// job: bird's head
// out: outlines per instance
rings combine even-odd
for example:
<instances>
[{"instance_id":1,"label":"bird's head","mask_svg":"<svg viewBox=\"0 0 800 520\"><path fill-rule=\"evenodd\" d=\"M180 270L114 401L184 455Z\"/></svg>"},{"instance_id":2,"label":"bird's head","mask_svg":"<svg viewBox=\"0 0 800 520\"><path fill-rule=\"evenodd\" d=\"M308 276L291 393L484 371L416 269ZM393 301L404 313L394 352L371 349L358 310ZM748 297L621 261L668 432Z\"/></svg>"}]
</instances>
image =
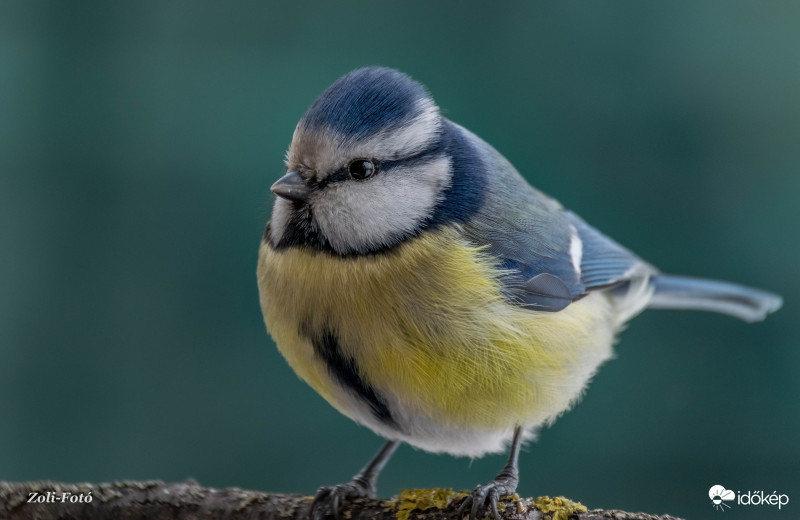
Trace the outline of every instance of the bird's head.
<instances>
[{"instance_id":1,"label":"bird's head","mask_svg":"<svg viewBox=\"0 0 800 520\"><path fill-rule=\"evenodd\" d=\"M392 246L417 233L434 212L452 178L451 168L452 162L442 138L445 120L424 87L406 75L388 68L370 67L356 70L340 78L313 103L297 124L286 158L287 173L270 188L277 196L267 237L276 246L308 246L344 255L369 253Z\"/></svg>"}]
</instances>

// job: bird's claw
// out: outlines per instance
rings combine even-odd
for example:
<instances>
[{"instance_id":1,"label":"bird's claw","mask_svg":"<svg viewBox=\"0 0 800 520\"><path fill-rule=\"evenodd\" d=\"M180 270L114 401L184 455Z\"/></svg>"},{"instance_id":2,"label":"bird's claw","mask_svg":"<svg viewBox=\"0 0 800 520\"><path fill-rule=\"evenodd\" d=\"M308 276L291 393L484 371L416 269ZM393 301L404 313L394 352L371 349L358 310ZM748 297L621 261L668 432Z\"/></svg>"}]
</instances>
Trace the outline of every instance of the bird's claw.
<instances>
[{"instance_id":1,"label":"bird's claw","mask_svg":"<svg viewBox=\"0 0 800 520\"><path fill-rule=\"evenodd\" d=\"M375 498L375 488L359 480L355 479L347 483L334 486L325 486L320 488L317 492L313 500L309 513L310 520L323 520L326 516L331 515L337 520L341 520L340 506L343 502L355 498L370 497Z\"/></svg>"},{"instance_id":2,"label":"bird's claw","mask_svg":"<svg viewBox=\"0 0 800 520\"><path fill-rule=\"evenodd\" d=\"M470 507L469 520L476 520L481 509L488 506L490 508L495 520L501 519L498 507L498 502L501 497L515 494L518 483L518 478L514 476L510 476L500 475L494 480L485 485L478 485L470 495L465 498L458 510L458 517L461 518Z\"/></svg>"}]
</instances>

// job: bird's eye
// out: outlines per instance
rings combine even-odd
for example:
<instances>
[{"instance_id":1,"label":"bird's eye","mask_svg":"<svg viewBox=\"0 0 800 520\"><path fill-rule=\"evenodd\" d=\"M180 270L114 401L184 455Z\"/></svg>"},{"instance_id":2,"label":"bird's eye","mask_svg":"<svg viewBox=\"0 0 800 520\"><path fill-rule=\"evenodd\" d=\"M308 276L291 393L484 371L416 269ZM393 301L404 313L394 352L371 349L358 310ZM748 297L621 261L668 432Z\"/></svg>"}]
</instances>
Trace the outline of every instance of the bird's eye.
<instances>
[{"instance_id":1,"label":"bird's eye","mask_svg":"<svg viewBox=\"0 0 800 520\"><path fill-rule=\"evenodd\" d=\"M358 159L351 162L348 168L350 174L352 178L362 180L371 177L377 170L376 166L371 160Z\"/></svg>"}]
</instances>

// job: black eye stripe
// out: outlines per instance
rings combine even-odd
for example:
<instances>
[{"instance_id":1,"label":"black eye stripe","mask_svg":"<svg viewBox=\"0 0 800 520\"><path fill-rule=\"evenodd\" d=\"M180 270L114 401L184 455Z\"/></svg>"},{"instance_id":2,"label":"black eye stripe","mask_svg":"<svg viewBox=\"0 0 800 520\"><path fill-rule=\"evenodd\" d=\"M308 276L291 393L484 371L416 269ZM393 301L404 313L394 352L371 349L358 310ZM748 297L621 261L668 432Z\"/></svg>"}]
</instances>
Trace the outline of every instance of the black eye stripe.
<instances>
[{"instance_id":1,"label":"black eye stripe","mask_svg":"<svg viewBox=\"0 0 800 520\"><path fill-rule=\"evenodd\" d=\"M396 167L403 167L416 166L428 163L441 157L444 152L444 147L441 140L437 140L429 147L415 154L401 158L388 160L370 159L374 164L376 168L377 174ZM317 188L322 188L331 183L336 183L352 179L349 170L350 162L328 176L317 184Z\"/></svg>"},{"instance_id":2,"label":"black eye stripe","mask_svg":"<svg viewBox=\"0 0 800 520\"><path fill-rule=\"evenodd\" d=\"M336 183L344 181L351 179L350 175L348 171L347 167L343 167L329 175L317 183L316 188L321 189L331 183Z\"/></svg>"},{"instance_id":3,"label":"black eye stripe","mask_svg":"<svg viewBox=\"0 0 800 520\"><path fill-rule=\"evenodd\" d=\"M412 166L426 163L441 156L444 151L443 145L441 139L438 139L429 146L423 150L414 154L398 159L386 160L380 161L381 167L387 169L399 166Z\"/></svg>"},{"instance_id":4,"label":"black eye stripe","mask_svg":"<svg viewBox=\"0 0 800 520\"><path fill-rule=\"evenodd\" d=\"M389 169L397 167L406 167L419 165L431 162L440 157L440 154L436 154L428 152L425 152L397 160L382 161L380 166L384 169Z\"/></svg>"}]
</instances>

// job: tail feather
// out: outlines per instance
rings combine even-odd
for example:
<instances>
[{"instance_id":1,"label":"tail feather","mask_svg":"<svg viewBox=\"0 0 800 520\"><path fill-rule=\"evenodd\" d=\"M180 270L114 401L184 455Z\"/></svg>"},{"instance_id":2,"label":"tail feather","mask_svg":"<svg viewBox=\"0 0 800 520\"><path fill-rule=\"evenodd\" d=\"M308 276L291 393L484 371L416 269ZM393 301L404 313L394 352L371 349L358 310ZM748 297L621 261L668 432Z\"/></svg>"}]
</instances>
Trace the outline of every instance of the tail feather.
<instances>
[{"instance_id":1,"label":"tail feather","mask_svg":"<svg viewBox=\"0 0 800 520\"><path fill-rule=\"evenodd\" d=\"M712 280L670 275L658 275L650 280L654 290L653 295L648 304L647 308L703 310L727 314L749 322L764 320L766 315L779 309L783 302L780 296L776 294L732 283Z\"/></svg>"}]
</instances>

